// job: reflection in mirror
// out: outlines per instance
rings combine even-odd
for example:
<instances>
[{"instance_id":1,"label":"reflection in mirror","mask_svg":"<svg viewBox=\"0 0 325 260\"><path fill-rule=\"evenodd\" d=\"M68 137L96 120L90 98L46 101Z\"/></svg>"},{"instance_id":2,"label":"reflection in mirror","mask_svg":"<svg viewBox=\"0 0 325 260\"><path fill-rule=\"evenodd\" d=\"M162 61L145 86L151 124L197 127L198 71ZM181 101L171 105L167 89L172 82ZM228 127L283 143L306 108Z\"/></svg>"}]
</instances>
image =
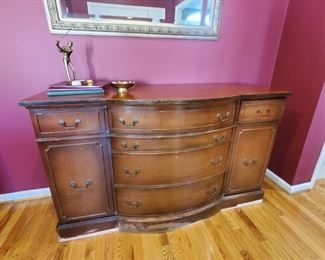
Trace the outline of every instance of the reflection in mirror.
<instances>
[{"instance_id":1,"label":"reflection in mirror","mask_svg":"<svg viewBox=\"0 0 325 260\"><path fill-rule=\"evenodd\" d=\"M48 18L51 25L52 32L58 32L54 30L61 29L52 27L55 22L61 22L60 27L67 27L68 23L75 23L69 25L77 27L76 23L80 23L78 31L97 29L100 27L98 31L103 31L112 29L113 32L120 32L120 29L125 30L129 33L137 33L159 35L171 35L207 37L216 37L217 33L220 7L220 0L90 0L43 0L47 9ZM124 23L127 28L104 28L104 25L120 25ZM57 18L52 16L55 8L57 11ZM130 25L136 25L136 27L129 28ZM86 25L87 22L91 24Z\"/></svg>"}]
</instances>

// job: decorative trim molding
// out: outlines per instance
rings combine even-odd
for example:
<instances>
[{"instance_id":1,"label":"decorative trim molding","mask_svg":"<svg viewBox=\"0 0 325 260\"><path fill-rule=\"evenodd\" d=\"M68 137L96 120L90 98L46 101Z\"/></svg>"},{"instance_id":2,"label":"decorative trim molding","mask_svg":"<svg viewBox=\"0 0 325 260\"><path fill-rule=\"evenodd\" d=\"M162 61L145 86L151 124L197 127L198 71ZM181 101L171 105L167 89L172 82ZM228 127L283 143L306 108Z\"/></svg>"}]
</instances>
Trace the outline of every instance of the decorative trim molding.
<instances>
[{"instance_id":1,"label":"decorative trim molding","mask_svg":"<svg viewBox=\"0 0 325 260\"><path fill-rule=\"evenodd\" d=\"M119 228L112 228L114 229L103 230L105 231L100 231L92 233L81 235L76 236L68 238L61 238L58 234L58 239L59 243L69 242L70 241L74 240L78 240L86 238L95 237L93 236L103 235L111 233L115 233L119 231Z\"/></svg>"},{"instance_id":2,"label":"decorative trim molding","mask_svg":"<svg viewBox=\"0 0 325 260\"><path fill-rule=\"evenodd\" d=\"M46 197L51 197L50 189L48 188L40 188L42 189L37 189L27 190L9 193L4 194L0 194L0 202L14 201L17 200L25 200L41 198Z\"/></svg>"},{"instance_id":3,"label":"decorative trim molding","mask_svg":"<svg viewBox=\"0 0 325 260\"><path fill-rule=\"evenodd\" d=\"M263 199L258 199L260 200L256 200L243 203L239 204L238 204L235 206L221 209L221 212L226 211L232 209L242 208L245 207L249 206L258 205L262 203L263 203Z\"/></svg>"},{"instance_id":4,"label":"decorative trim molding","mask_svg":"<svg viewBox=\"0 0 325 260\"><path fill-rule=\"evenodd\" d=\"M312 181L300 184L295 185L291 185L289 184L273 172L271 170L267 169L266 172L266 176L272 181L280 187L289 194L293 194L309 190L313 188L314 187L314 183Z\"/></svg>"},{"instance_id":5,"label":"decorative trim molding","mask_svg":"<svg viewBox=\"0 0 325 260\"><path fill-rule=\"evenodd\" d=\"M162 24L156 25L149 22L131 21L122 21L109 19L96 21L95 19L69 18L63 18L61 12L60 0L43 0L50 32L58 34L65 34L68 30L70 34L89 35L101 35L120 36L143 37L168 38L202 39L213 40L217 39L219 32L221 0L214 0L213 12L214 18L211 26L187 26L171 24Z\"/></svg>"}]
</instances>

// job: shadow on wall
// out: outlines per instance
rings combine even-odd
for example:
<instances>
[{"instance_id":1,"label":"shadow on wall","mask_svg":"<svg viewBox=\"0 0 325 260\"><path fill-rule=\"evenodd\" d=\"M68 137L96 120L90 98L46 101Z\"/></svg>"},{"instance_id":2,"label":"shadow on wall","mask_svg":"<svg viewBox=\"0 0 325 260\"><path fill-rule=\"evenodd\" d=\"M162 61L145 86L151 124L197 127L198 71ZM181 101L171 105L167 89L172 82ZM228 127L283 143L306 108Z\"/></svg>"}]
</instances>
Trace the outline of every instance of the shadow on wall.
<instances>
[{"instance_id":1,"label":"shadow on wall","mask_svg":"<svg viewBox=\"0 0 325 260\"><path fill-rule=\"evenodd\" d=\"M3 193L9 192L13 190L14 190L14 186L10 177L11 176L7 176L8 171L6 166L5 165L5 164L0 152L0 192L1 190L0 194Z\"/></svg>"},{"instance_id":2,"label":"shadow on wall","mask_svg":"<svg viewBox=\"0 0 325 260\"><path fill-rule=\"evenodd\" d=\"M281 146L281 150L277 150L273 149L273 151L271 155L270 160L269 166L272 165L278 166L278 168L270 168L271 171L276 172L283 172L284 174L290 171L287 171L287 167L290 167L290 165L298 165L296 164L289 164L286 162L290 159L291 161L290 152L296 144L292 142L295 140L294 136L297 135L297 128L286 129L284 132L282 128L287 127L282 124L280 124L277 132L277 136L275 140L274 146L277 147ZM302 115L293 111L293 110L286 109L282 122L283 121L290 125L298 125L301 120ZM294 176L281 176L287 181L293 181ZM278 156L273 156L275 152ZM285 144L282 140L286 140ZM297 169L291 169L295 171Z\"/></svg>"},{"instance_id":3,"label":"shadow on wall","mask_svg":"<svg viewBox=\"0 0 325 260\"><path fill-rule=\"evenodd\" d=\"M93 43L91 39L89 41L89 38L86 42L86 46L85 46L87 67L88 67L90 79L95 79L97 78L96 75L95 67L93 61ZM80 75L79 76L80 78Z\"/></svg>"}]
</instances>

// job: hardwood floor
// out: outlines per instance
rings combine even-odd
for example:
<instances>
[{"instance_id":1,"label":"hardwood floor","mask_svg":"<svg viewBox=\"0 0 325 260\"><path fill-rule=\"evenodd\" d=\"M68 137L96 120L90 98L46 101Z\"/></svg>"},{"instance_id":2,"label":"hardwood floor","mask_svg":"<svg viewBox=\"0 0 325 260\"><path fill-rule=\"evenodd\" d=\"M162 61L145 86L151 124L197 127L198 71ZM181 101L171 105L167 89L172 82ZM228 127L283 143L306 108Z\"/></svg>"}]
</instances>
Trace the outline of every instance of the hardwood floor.
<instances>
[{"instance_id":1,"label":"hardwood floor","mask_svg":"<svg viewBox=\"0 0 325 260\"><path fill-rule=\"evenodd\" d=\"M71 259L75 260L86 259L140 259L148 260L171 259L187 260L194 259L302 259L325 259L325 180L319 181L313 190L289 196L266 178L264 186L265 195L264 202L258 205L237 209L230 209L219 213L210 218L170 232L158 234L145 234L113 233L90 238L63 243L58 243L55 231L56 219L52 202L50 198L0 204L0 259Z\"/></svg>"}]
</instances>

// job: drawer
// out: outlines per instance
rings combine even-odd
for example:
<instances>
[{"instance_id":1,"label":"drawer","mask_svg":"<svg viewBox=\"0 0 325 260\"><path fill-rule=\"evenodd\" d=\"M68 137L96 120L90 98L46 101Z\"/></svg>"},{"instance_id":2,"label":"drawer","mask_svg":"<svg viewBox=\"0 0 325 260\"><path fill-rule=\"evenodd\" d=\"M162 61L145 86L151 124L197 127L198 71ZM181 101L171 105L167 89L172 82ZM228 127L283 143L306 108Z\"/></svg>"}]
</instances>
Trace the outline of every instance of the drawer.
<instances>
[{"instance_id":1,"label":"drawer","mask_svg":"<svg viewBox=\"0 0 325 260\"><path fill-rule=\"evenodd\" d=\"M240 111L239 116L239 122L264 121L270 121L281 120L284 111L285 105L285 100L281 99L277 99L279 100L273 100L251 101L244 101L242 102Z\"/></svg>"},{"instance_id":2,"label":"drawer","mask_svg":"<svg viewBox=\"0 0 325 260\"><path fill-rule=\"evenodd\" d=\"M62 135L94 134L98 133L105 132L105 107L92 107L90 108L84 108L52 109L42 109L32 110L31 113L33 120L34 128L37 136Z\"/></svg>"},{"instance_id":3,"label":"drawer","mask_svg":"<svg viewBox=\"0 0 325 260\"><path fill-rule=\"evenodd\" d=\"M168 188L148 189L141 189L121 188L117 189L117 204L119 213L133 215L151 215L169 213L182 211L203 205L220 196L222 190L224 175L220 174L207 180L202 181L182 186Z\"/></svg>"},{"instance_id":4,"label":"drawer","mask_svg":"<svg viewBox=\"0 0 325 260\"><path fill-rule=\"evenodd\" d=\"M140 185L150 185L167 184L180 183L213 174L214 173L221 173L225 171L227 163L230 144L226 143L221 145L202 149L190 149L178 152L154 153L116 153L112 155L115 180L115 184Z\"/></svg>"},{"instance_id":5,"label":"drawer","mask_svg":"<svg viewBox=\"0 0 325 260\"><path fill-rule=\"evenodd\" d=\"M227 128L221 130L205 132L206 133L173 136L169 136L147 137L143 136L123 137L111 137L111 146L114 151L147 151L164 150L183 149L203 146L208 145L217 145L225 143L230 142L232 137L232 128Z\"/></svg>"},{"instance_id":6,"label":"drawer","mask_svg":"<svg viewBox=\"0 0 325 260\"><path fill-rule=\"evenodd\" d=\"M111 112L111 128L116 131L138 132L141 131L156 131L185 130L226 124L234 121L235 107L236 107L235 102L230 102L232 103L212 106L205 108L195 108L187 109L181 106L168 110L152 110L143 108L141 109L127 108L123 110L119 110L113 109Z\"/></svg>"}]
</instances>

